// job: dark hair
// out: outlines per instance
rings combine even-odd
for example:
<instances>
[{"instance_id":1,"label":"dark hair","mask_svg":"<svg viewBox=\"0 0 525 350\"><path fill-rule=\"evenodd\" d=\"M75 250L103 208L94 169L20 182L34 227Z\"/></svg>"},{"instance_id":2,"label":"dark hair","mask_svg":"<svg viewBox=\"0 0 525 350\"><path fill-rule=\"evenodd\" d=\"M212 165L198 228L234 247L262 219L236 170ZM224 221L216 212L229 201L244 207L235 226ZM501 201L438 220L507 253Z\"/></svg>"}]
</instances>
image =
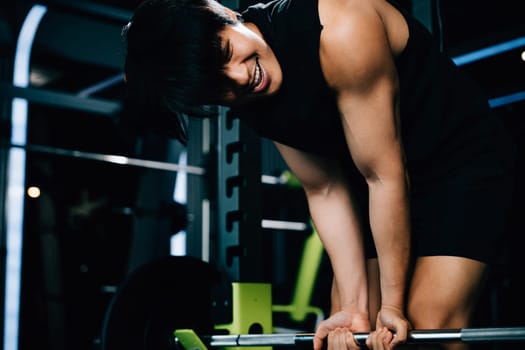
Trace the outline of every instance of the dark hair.
<instances>
[{"instance_id":1,"label":"dark hair","mask_svg":"<svg viewBox=\"0 0 525 350\"><path fill-rule=\"evenodd\" d=\"M218 34L227 24L236 23L224 10L222 6L212 0L146 0L137 7L129 24L123 28L122 34L126 47L125 71L126 85L126 103L135 116L136 122L140 127L162 132L186 144L188 138L186 116L208 116L206 105L216 104L220 101L221 87L224 82L223 66L225 59Z\"/></svg>"}]
</instances>

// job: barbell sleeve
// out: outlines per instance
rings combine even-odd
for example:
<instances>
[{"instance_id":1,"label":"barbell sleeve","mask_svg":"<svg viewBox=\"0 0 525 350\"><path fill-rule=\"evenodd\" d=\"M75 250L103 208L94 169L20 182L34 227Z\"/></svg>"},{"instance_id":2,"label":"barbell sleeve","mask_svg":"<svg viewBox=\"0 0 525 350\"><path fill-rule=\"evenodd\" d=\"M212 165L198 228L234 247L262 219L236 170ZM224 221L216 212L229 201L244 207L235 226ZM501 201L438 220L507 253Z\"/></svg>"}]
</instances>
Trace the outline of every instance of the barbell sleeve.
<instances>
[{"instance_id":1,"label":"barbell sleeve","mask_svg":"<svg viewBox=\"0 0 525 350\"><path fill-rule=\"evenodd\" d=\"M521 342L525 341L525 327L505 327L501 328L496 327L492 328L466 328L461 331L461 340L466 343L474 343L497 342Z\"/></svg>"},{"instance_id":2,"label":"barbell sleeve","mask_svg":"<svg viewBox=\"0 0 525 350\"><path fill-rule=\"evenodd\" d=\"M308 339L313 340L313 334L307 334L303 335L297 334L247 334L243 335L211 335L208 340L205 337L203 340L213 347L225 347L248 346L278 346L297 345L302 342L308 342ZM303 339L296 340L302 336L303 336Z\"/></svg>"}]
</instances>

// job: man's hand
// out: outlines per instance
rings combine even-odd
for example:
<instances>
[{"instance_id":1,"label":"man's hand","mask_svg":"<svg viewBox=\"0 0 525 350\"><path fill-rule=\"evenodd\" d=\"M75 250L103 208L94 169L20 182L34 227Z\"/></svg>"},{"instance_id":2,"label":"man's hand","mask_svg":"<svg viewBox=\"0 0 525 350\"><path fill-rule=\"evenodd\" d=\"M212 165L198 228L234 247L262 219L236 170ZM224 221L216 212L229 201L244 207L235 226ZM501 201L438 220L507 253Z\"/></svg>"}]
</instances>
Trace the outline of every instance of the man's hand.
<instances>
[{"instance_id":1,"label":"man's hand","mask_svg":"<svg viewBox=\"0 0 525 350\"><path fill-rule=\"evenodd\" d=\"M314 338L314 350L321 350L323 347L323 343L327 337L327 350L349 350L360 349L359 345L355 341L352 332L366 332L370 331L370 325L367 314L354 313L346 311L339 311L331 316L320 324L316 331Z\"/></svg>"},{"instance_id":2,"label":"man's hand","mask_svg":"<svg viewBox=\"0 0 525 350\"><path fill-rule=\"evenodd\" d=\"M371 349L387 349L389 350L400 344L405 343L407 339L408 331L411 327L409 321L405 318L403 313L399 308L388 306L382 306L382 307L378 314L376 324L376 331L367 338L367 346ZM392 334L392 338L387 336L385 329ZM387 340L386 345L382 344Z\"/></svg>"}]
</instances>

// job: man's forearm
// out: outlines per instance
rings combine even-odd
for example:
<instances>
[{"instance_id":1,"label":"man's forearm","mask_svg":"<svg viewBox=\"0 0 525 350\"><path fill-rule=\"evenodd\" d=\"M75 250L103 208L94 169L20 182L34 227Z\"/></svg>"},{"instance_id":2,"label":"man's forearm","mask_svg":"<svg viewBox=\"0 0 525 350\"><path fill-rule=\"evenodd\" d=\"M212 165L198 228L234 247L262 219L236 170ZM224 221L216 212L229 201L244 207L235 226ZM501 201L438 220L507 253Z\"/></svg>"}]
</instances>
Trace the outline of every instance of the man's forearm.
<instances>
[{"instance_id":1,"label":"man's forearm","mask_svg":"<svg viewBox=\"0 0 525 350\"><path fill-rule=\"evenodd\" d=\"M380 275L382 305L393 306L404 309L405 287L410 256L410 221L407 191L404 179L399 181L385 182L377 182L369 184L370 196L370 221L378 256Z\"/></svg>"},{"instance_id":2,"label":"man's forearm","mask_svg":"<svg viewBox=\"0 0 525 350\"><path fill-rule=\"evenodd\" d=\"M337 283L339 307L342 309L358 311L364 313L368 311L368 300L366 276L365 261L362 239L360 229L360 224L348 194L344 190L332 189L326 193L307 193L310 211L318 233L329 256Z\"/></svg>"}]
</instances>

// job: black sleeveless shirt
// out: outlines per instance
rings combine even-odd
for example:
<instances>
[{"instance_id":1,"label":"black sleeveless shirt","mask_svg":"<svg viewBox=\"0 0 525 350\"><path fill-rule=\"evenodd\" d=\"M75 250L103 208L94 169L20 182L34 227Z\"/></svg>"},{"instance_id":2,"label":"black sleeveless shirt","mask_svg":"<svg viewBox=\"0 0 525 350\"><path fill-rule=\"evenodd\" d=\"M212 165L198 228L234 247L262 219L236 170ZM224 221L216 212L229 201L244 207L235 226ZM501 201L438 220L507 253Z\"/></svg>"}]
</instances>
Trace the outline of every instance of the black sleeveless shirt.
<instances>
[{"instance_id":1,"label":"black sleeveless shirt","mask_svg":"<svg viewBox=\"0 0 525 350\"><path fill-rule=\"evenodd\" d=\"M245 21L255 23L278 58L283 74L282 86L276 94L245 107L233 109L233 113L247 123L262 136L305 151L325 156L350 160L348 148L346 144L334 93L325 81L320 64L319 54L321 26L317 0L274 0L268 3L255 5L248 8L242 14ZM486 98L478 87L456 67L452 60L440 53L439 45L424 26L403 9L397 6L406 19L409 29L409 39L405 49L395 60L400 82L401 123L403 143L411 176L424 178L439 176L441 172L461 164L466 158L483 151L479 141L492 133L490 110Z\"/></svg>"}]
</instances>

